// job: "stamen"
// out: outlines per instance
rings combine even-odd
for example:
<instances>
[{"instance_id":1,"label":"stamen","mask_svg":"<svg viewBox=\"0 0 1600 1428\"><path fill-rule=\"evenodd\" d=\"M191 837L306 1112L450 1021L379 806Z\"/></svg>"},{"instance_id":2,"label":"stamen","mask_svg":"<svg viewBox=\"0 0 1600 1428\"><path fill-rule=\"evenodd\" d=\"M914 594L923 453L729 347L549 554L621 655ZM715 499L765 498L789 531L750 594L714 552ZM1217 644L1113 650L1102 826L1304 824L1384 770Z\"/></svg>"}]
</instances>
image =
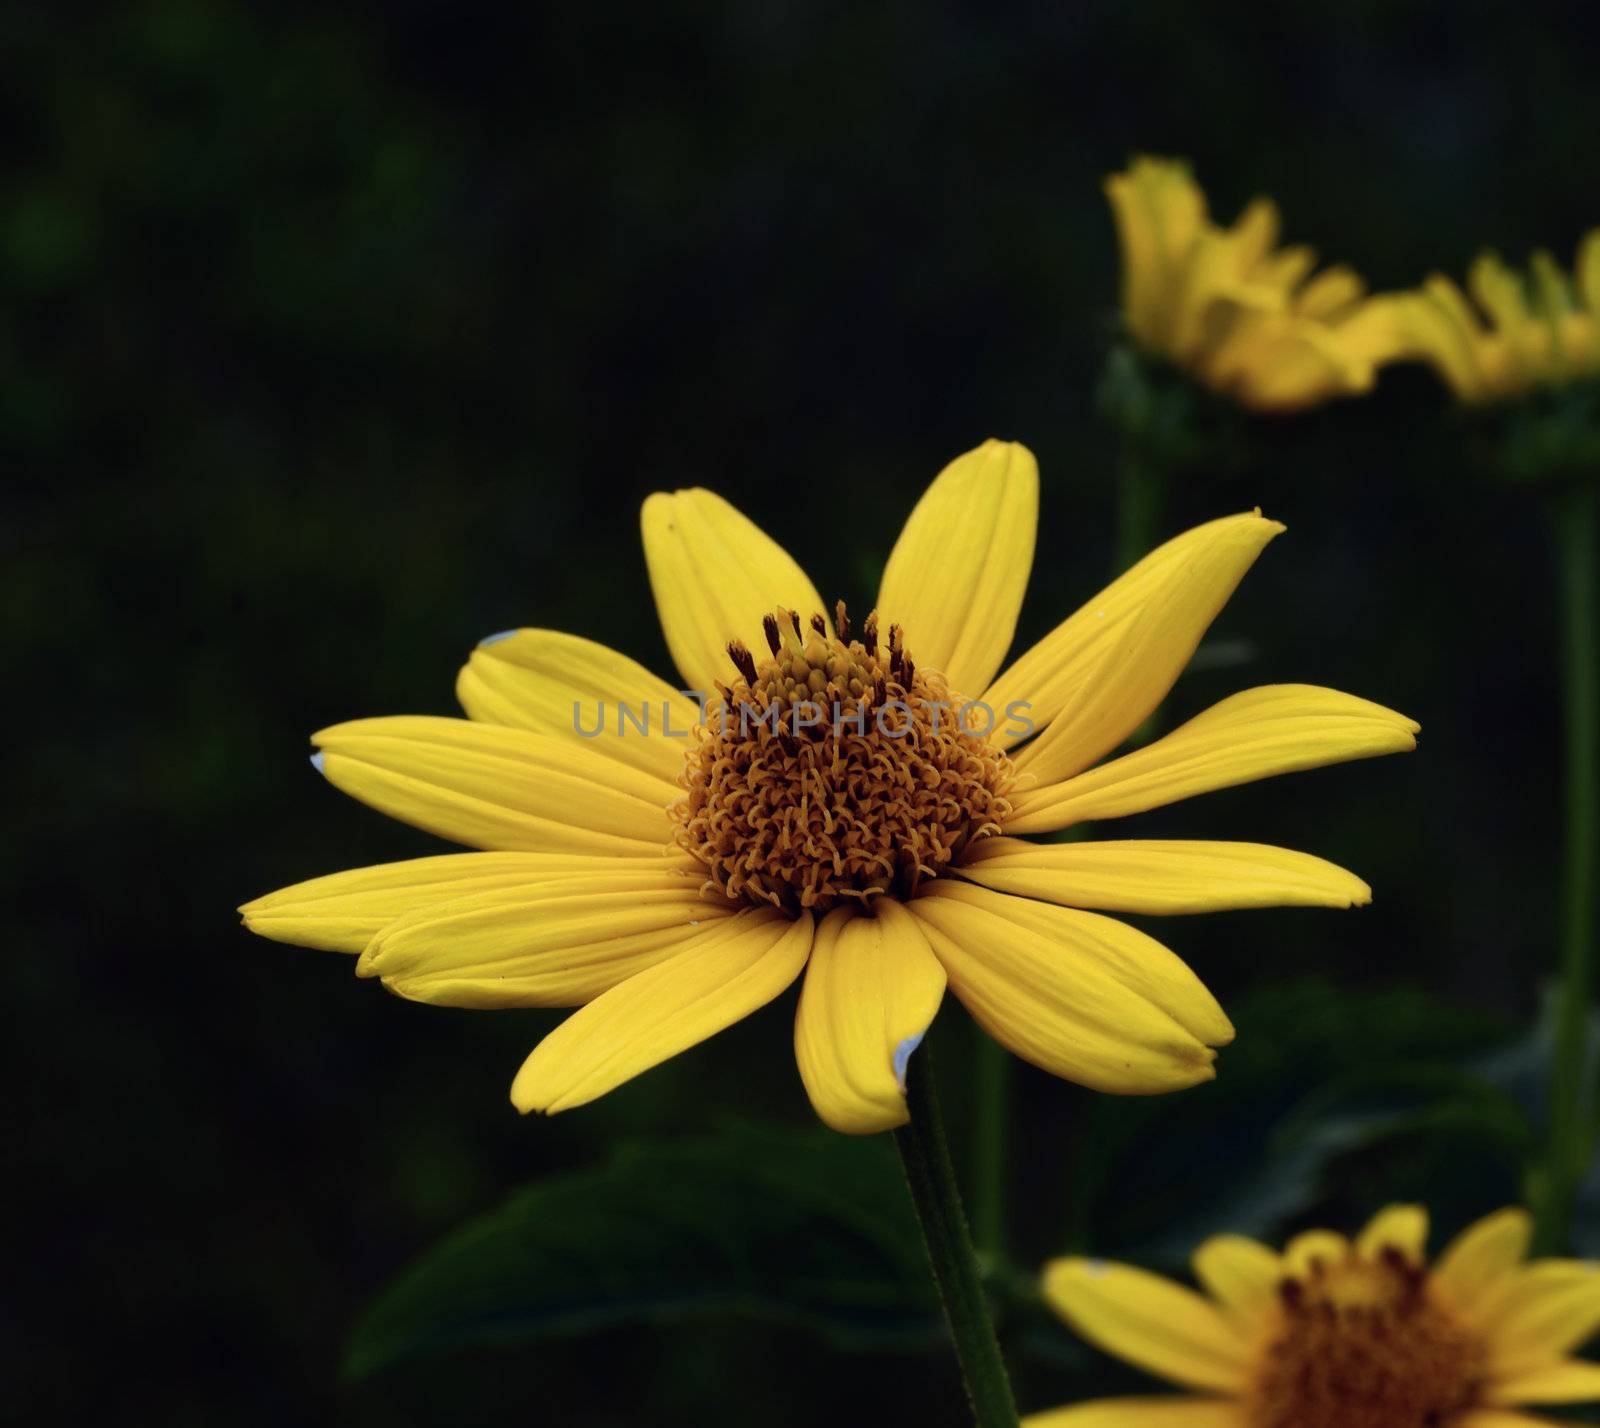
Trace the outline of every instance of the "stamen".
<instances>
[{"instance_id":1,"label":"stamen","mask_svg":"<svg viewBox=\"0 0 1600 1428\"><path fill-rule=\"evenodd\" d=\"M1004 795L1013 777L1007 756L947 718L934 723L935 712L959 700L939 674L919 672L906 652L901 627L891 627L888 669L878 656L876 612L863 621L861 641L848 641L849 619L840 601L833 637L821 613L802 623L797 613L780 609L762 620L772 659L759 665L741 641L731 641L727 650L741 677L698 733L682 781L689 796L673 808L678 843L705 864L709 885L729 896L791 912L828 909L846 898L867 905L877 896L909 897L922 881L943 874L973 842L997 832L1010 810Z\"/></svg>"},{"instance_id":2,"label":"stamen","mask_svg":"<svg viewBox=\"0 0 1600 1428\"><path fill-rule=\"evenodd\" d=\"M727 644L727 651L735 666L747 682L753 682L756 678L756 665L751 653L742 641L735 639Z\"/></svg>"}]
</instances>

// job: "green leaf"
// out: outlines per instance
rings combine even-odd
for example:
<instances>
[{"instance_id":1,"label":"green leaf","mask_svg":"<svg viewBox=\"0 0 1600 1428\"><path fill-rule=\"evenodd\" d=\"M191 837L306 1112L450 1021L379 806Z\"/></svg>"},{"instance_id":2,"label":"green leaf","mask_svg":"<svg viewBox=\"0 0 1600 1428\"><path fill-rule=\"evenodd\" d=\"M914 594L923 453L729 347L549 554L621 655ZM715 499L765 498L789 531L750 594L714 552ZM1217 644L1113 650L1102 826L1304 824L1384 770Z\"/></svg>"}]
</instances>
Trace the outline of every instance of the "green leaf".
<instances>
[{"instance_id":1,"label":"green leaf","mask_svg":"<svg viewBox=\"0 0 1600 1428\"><path fill-rule=\"evenodd\" d=\"M601 1168L543 1179L514 1193L502 1207L460 1227L416 1261L368 1307L346 1347L345 1376L357 1379L405 1358L453 1347L579 1333L622 1322L722 1313L757 1315L810 1328L842 1348L924 1347L942 1336L943 1325L899 1168L886 1138L855 1139L821 1131L777 1132L740 1127L710 1137L675 1143L628 1142Z\"/></svg>"}]
</instances>

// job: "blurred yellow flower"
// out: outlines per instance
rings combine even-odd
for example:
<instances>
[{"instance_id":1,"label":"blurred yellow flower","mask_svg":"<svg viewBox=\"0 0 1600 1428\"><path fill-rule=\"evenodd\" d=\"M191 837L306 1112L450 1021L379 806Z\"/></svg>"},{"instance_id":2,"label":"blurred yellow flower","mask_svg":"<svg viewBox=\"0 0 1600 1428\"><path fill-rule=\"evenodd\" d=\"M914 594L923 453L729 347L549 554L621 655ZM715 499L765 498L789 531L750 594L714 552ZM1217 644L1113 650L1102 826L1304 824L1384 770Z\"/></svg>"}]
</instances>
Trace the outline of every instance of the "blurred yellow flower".
<instances>
[{"instance_id":1,"label":"blurred yellow flower","mask_svg":"<svg viewBox=\"0 0 1600 1428\"><path fill-rule=\"evenodd\" d=\"M1023 1428L1539 1428L1550 1421L1518 1412L1519 1407L1600 1400L1600 1365L1569 1357L1600 1328L1600 1264L1554 1259L1526 1263L1532 1221L1521 1209L1503 1210L1467 1229L1430 1268L1425 1255L1429 1216L1420 1206L1393 1206L1378 1214L1353 1243L1331 1231L1304 1232L1280 1254L1252 1240L1226 1234L1204 1242L1192 1258L1204 1295L1136 1268L1081 1259L1060 1259L1045 1267L1046 1298L1076 1331L1098 1347L1197 1394L1093 1401L1029 1416Z\"/></svg>"},{"instance_id":2,"label":"blurred yellow flower","mask_svg":"<svg viewBox=\"0 0 1600 1428\"><path fill-rule=\"evenodd\" d=\"M1570 278L1547 252L1535 253L1526 276L1512 269L1491 253L1480 256L1469 270L1468 287L1476 307L1450 278L1435 273L1417 291L1396 296L1395 318L1403 347L1402 356L1429 362L1459 400L1473 404L1494 402L1600 375L1600 229L1594 229L1581 242Z\"/></svg>"},{"instance_id":3,"label":"blurred yellow flower","mask_svg":"<svg viewBox=\"0 0 1600 1428\"><path fill-rule=\"evenodd\" d=\"M1277 247L1281 218L1271 200L1254 199L1231 228L1216 227L1208 217L1205 197L1185 163L1141 156L1128 169L1105 180L1122 251L1123 313L1128 335L1139 349L1171 362L1205 386L1251 409L1284 413L1370 390L1378 367L1395 355L1396 338L1386 298L1368 298L1363 281L1347 267L1331 267L1311 278L1316 256L1307 246Z\"/></svg>"},{"instance_id":4,"label":"blurred yellow flower","mask_svg":"<svg viewBox=\"0 0 1600 1428\"><path fill-rule=\"evenodd\" d=\"M790 554L726 501L702 488L650 496L642 512L645 557L667 644L687 685L717 700L703 718L689 698L624 655L575 636L527 628L485 641L459 675L458 693L469 719L390 717L344 723L313 735L316 767L336 786L388 814L476 850L320 877L245 905L245 924L269 938L360 954L356 970L410 999L465 1007L582 1006L528 1057L511 1090L518 1109L554 1112L584 1104L756 1010L805 973L794 1034L801 1077L821 1118L843 1132L872 1132L905 1123L904 1069L949 988L998 1041L1045 1070L1105 1091L1173 1091L1207 1079L1233 1027L1193 971L1154 938L1091 909L1157 914L1275 905L1355 906L1371 896L1360 878L1309 855L1257 844L1169 841L1031 844L1018 836L1119 817L1270 775L1413 748L1415 723L1373 703L1313 685L1268 685L1230 697L1148 746L1102 763L1164 698L1227 598L1281 525L1250 513L1209 522L1161 546L997 676L1012 639L1034 553L1039 476L1027 448L994 440L950 463L916 505L884 569L877 606L854 638L842 602L831 613Z\"/></svg>"}]
</instances>

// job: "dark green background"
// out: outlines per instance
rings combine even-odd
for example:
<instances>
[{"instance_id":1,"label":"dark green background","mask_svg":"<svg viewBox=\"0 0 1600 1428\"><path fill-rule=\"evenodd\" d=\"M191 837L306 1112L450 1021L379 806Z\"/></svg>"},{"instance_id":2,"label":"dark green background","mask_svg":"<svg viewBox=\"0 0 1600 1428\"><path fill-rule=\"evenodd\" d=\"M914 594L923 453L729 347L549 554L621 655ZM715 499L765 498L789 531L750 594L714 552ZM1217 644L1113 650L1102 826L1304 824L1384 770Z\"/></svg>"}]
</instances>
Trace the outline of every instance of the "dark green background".
<instances>
[{"instance_id":1,"label":"dark green background","mask_svg":"<svg viewBox=\"0 0 1600 1428\"><path fill-rule=\"evenodd\" d=\"M1115 449L1091 398L1116 313L1117 257L1098 182L1137 149L1190 155L1223 218L1260 190L1281 200L1290 234L1392 286L1463 266L1480 246L1571 248L1600 215L1587 148L1600 128L1600 59L1573 6L1359 3L1320 7L1034 4L999 15L955 4L250 7L218 0L155 0L73 20L58 6L10 4L0 21L9 158L0 175L0 422L6 477L0 605L14 721L3 866L12 884L8 1006L22 1051L8 1100L7 1403L32 1422L112 1412L160 1423L960 1422L953 1372L943 1356L842 1354L803 1331L728 1318L448 1355L341 1387L339 1349L361 1305L417 1251L530 1176L591 1166L623 1134L701 1131L729 1115L804 1125L810 1117L789 1049L792 998L593 1107L549 1122L515 1117L509 1077L555 1013L452 1013L390 999L338 957L256 941L236 927L235 903L288 881L433 847L327 788L304 763L311 729L368 713L450 713L453 673L478 636L520 623L574 630L668 669L637 544L637 503L653 488L710 484L762 521L832 594L865 603L906 510L944 461L993 434L1027 441L1044 473L1040 543L1021 636L1042 634L1110 573ZM1257 504L1288 523L1217 627L1254 648L1250 666L1193 673L1173 697L1186 714L1246 683L1306 679L1374 697L1423 720L1420 753L1226 793L1127 825L1128 832L1278 841L1347 862L1378 890L1365 913L1264 912L1175 921L1158 928L1233 1008L1273 981L1325 976L1320 1031L1263 1010L1258 1045L1359 1067L1372 991L1408 984L1475 1026L1525 1026L1553 957L1558 734L1549 553L1538 502L1476 481L1431 378L1400 371L1371 399L1256 428L1242 468L1192 472L1173 493L1162 531ZM1238 1168L1215 1121L1223 1083L1182 1098L1188 1180L1134 1167L1086 1222L1068 1203L1119 1109L1022 1070L1013 1242L1025 1266L1065 1248L1069 1230L1108 1248ZM1105 1386L1062 1337L1055 1348L1012 1343L1026 1408ZM1514 1175L1432 1169L1405 1184L1448 1203L1454 1224L1514 1194ZM1391 1192L1376 1176L1320 1181L1303 1214L1363 1215ZM967 1038L953 1003L938 1032L958 1134Z\"/></svg>"}]
</instances>

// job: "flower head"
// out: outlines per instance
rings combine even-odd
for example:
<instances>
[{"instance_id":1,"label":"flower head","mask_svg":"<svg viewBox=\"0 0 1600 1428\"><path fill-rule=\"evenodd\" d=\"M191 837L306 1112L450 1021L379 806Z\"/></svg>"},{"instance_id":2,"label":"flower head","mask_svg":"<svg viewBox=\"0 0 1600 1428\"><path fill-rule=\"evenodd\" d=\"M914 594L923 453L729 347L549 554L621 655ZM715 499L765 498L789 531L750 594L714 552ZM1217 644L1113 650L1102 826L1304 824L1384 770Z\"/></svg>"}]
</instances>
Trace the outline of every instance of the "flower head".
<instances>
[{"instance_id":1,"label":"flower head","mask_svg":"<svg viewBox=\"0 0 1600 1428\"><path fill-rule=\"evenodd\" d=\"M1536 252L1525 275L1512 269L1491 253L1479 256L1467 275L1470 300L1450 278L1435 273L1420 289L1395 298L1395 321L1401 336L1402 355L1429 363L1462 403L1494 403L1600 376L1600 229L1594 229L1581 242L1570 278L1547 252Z\"/></svg>"},{"instance_id":2,"label":"flower head","mask_svg":"<svg viewBox=\"0 0 1600 1428\"><path fill-rule=\"evenodd\" d=\"M457 681L467 719L398 717L358 720L316 733L316 765L334 785L388 814L475 850L319 877L245 905L246 925L276 939L359 954L355 968L407 998L456 1006L580 1006L533 1051L512 1085L517 1107L553 1112L585 1103L757 1009L804 974L794 1036L801 1077L820 1116L841 1131L872 1132L905 1122L904 1068L949 988L996 1039L1046 1070L1107 1092L1153 1093L1202 1082L1233 1029L1215 1000L1176 955L1102 910L1164 914L1282 903L1347 907L1369 900L1365 883L1319 858L1257 844L1186 842L1031 843L1024 836L1129 814L1269 775L1414 747L1415 723L1372 703L1317 686L1271 685L1233 696L1137 752L1104 761L1166 696L1212 619L1280 526L1253 513L1212 521L1160 547L1002 672L1033 558L1039 479L1025 447L993 441L949 464L916 506L886 565L875 610L855 625L840 602L829 610L793 558L725 500L699 488L649 497L641 519L650 578L670 651L696 702L621 654L572 635L527 628L482 643Z\"/></svg>"},{"instance_id":3,"label":"flower head","mask_svg":"<svg viewBox=\"0 0 1600 1428\"><path fill-rule=\"evenodd\" d=\"M1532 1223L1521 1209L1502 1210L1466 1230L1431 1267L1427 1260L1428 1215L1418 1206L1394 1206L1378 1214L1354 1242L1330 1231L1310 1231L1292 1240L1281 1254L1249 1239L1224 1234L1203 1243L1192 1258L1203 1294L1132 1267L1080 1259L1055 1260L1044 1271L1047 1300L1083 1338L1133 1364L1202 1395L1102 1400L1032 1415L1024 1428L1536 1428L1545 1421L1515 1411L1521 1406L1600 1400L1600 1365L1568 1357L1600 1327L1600 1265L1567 1259L1525 1263Z\"/></svg>"},{"instance_id":4,"label":"flower head","mask_svg":"<svg viewBox=\"0 0 1600 1428\"><path fill-rule=\"evenodd\" d=\"M1202 384L1254 410L1287 412L1370 390L1378 367L1394 355L1396 338L1387 301L1368 297L1363 281L1347 267L1331 267L1312 277L1316 256L1307 246L1277 247L1280 219L1275 203L1258 197L1229 228L1211 223L1204 195L1185 163L1142 156L1106 182L1122 249L1124 321L1130 338L1142 351L1170 361Z\"/></svg>"}]
</instances>

